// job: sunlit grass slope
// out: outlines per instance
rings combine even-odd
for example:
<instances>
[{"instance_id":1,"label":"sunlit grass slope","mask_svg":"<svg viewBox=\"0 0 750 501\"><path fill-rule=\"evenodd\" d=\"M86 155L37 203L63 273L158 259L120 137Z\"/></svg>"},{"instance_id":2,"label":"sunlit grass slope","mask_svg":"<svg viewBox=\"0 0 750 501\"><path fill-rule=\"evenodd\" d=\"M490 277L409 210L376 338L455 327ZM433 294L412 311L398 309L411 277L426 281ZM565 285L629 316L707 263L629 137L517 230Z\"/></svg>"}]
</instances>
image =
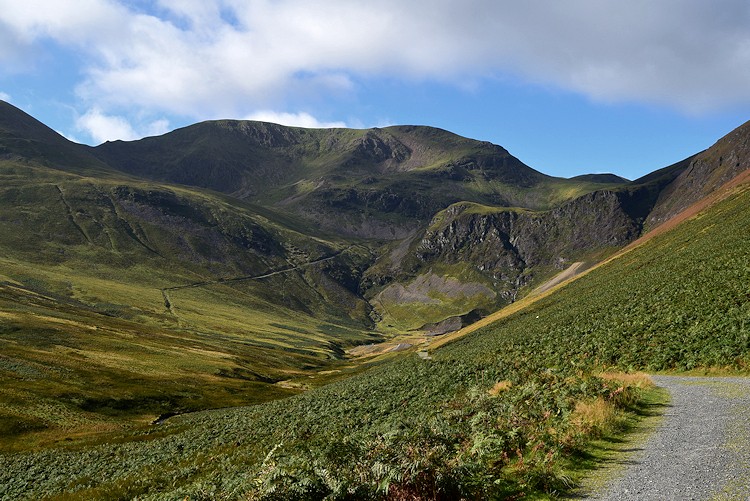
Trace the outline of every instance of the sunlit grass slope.
<instances>
[{"instance_id":1,"label":"sunlit grass slope","mask_svg":"<svg viewBox=\"0 0 750 501\"><path fill-rule=\"evenodd\" d=\"M288 399L254 407L185 415L129 437L131 442L2 456L0 479L4 495L36 497L68 491L69 497L83 499L140 496L146 499L186 497L271 499L350 498L494 498L566 491L572 484L571 464L588 441L616 425L618 413L630 412L640 390L625 383L615 372L630 369L675 370L699 368L746 371L750 360L750 312L748 250L750 246L750 190L745 186L707 211L592 272L524 310L434 351L426 361L411 355L380 366L364 374Z\"/></svg>"},{"instance_id":2,"label":"sunlit grass slope","mask_svg":"<svg viewBox=\"0 0 750 501\"><path fill-rule=\"evenodd\" d=\"M293 394L275 383L325 367L340 359L346 347L378 339L369 328L366 303L343 285L370 258L368 249L334 240L308 236L241 203L228 203L225 198L208 192L120 178L96 179L17 159L0 161L0 406L0 450L34 449L62 441L146 424L161 414L256 403Z\"/></svg>"}]
</instances>

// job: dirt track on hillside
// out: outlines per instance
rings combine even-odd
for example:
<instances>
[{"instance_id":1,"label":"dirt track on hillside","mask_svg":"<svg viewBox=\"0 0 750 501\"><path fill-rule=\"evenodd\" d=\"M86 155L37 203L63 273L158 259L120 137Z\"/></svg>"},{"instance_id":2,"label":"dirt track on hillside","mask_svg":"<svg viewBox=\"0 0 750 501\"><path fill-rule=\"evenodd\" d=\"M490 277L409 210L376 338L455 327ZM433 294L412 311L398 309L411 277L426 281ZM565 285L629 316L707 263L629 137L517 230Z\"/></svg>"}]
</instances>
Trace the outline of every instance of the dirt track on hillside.
<instances>
[{"instance_id":1,"label":"dirt track on hillside","mask_svg":"<svg viewBox=\"0 0 750 501\"><path fill-rule=\"evenodd\" d=\"M549 280L545 283L535 289L531 294L533 295L542 293L563 282L583 271L584 262L575 262L569 267Z\"/></svg>"}]
</instances>

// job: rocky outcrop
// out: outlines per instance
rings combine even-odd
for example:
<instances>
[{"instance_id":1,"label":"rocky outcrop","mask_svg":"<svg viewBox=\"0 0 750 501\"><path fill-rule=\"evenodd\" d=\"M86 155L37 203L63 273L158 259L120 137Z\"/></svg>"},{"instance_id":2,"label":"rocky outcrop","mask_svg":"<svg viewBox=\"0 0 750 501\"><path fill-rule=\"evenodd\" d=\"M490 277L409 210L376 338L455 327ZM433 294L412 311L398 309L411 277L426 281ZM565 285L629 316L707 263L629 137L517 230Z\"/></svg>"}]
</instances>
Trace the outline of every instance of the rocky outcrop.
<instances>
[{"instance_id":1,"label":"rocky outcrop","mask_svg":"<svg viewBox=\"0 0 750 501\"><path fill-rule=\"evenodd\" d=\"M662 191L653 210L648 217L647 226L651 228L667 221L689 206L708 195L741 173L750 168L750 122L747 122L719 140L715 145L692 158L687 168Z\"/></svg>"},{"instance_id":2,"label":"rocky outcrop","mask_svg":"<svg viewBox=\"0 0 750 501\"><path fill-rule=\"evenodd\" d=\"M414 249L413 256L422 268L435 262L450 263L466 262L494 280L505 298L512 299L520 288L532 279L536 268L563 268L566 264L579 259L583 256L621 247L638 237L640 232L640 221L627 211L630 193L606 190L588 194L550 211L540 212L507 209L503 210L480 208L473 204L455 204L439 215Z\"/></svg>"},{"instance_id":3,"label":"rocky outcrop","mask_svg":"<svg viewBox=\"0 0 750 501\"><path fill-rule=\"evenodd\" d=\"M404 170L403 168L404 162L411 156L411 150L392 135L383 133L379 128L365 132L364 136L355 141L352 153L350 157L344 164L344 168L363 165L376 165L379 172L396 171Z\"/></svg>"}]
</instances>

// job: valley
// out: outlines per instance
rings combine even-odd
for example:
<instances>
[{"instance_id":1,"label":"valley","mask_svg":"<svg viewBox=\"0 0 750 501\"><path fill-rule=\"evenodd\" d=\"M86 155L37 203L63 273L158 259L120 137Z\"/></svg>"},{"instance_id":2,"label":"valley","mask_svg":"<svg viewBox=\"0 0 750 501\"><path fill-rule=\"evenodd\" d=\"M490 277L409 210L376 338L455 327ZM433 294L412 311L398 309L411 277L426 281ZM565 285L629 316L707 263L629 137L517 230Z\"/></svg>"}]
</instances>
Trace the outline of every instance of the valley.
<instances>
[{"instance_id":1,"label":"valley","mask_svg":"<svg viewBox=\"0 0 750 501\"><path fill-rule=\"evenodd\" d=\"M90 147L72 143L11 105L0 104L0 499L223 498L232 499L493 498L566 492L586 474L582 465L590 440L618 436L653 390L630 377L633 372L717 371L741 375L750 372L750 297L748 291L750 124L745 124L706 150L632 182L610 174L558 179L533 170L499 146L428 127L401 126L372 129L302 129L251 121L209 121L141 140Z\"/></svg>"}]
</instances>

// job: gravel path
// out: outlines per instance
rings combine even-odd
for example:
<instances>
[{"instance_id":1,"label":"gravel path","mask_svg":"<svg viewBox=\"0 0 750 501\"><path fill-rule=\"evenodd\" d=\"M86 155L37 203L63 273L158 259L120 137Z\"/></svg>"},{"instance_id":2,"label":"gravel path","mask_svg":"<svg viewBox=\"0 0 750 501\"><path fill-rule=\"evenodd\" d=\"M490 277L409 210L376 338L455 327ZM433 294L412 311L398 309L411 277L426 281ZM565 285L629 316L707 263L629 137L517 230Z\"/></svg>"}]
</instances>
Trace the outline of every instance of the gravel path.
<instances>
[{"instance_id":1,"label":"gravel path","mask_svg":"<svg viewBox=\"0 0 750 501\"><path fill-rule=\"evenodd\" d=\"M672 398L655 431L642 446L622 461L623 466L603 495L588 498L602 501L649 500L750 500L750 378L688 377L657 376L653 378L658 385L667 389Z\"/></svg>"}]
</instances>

